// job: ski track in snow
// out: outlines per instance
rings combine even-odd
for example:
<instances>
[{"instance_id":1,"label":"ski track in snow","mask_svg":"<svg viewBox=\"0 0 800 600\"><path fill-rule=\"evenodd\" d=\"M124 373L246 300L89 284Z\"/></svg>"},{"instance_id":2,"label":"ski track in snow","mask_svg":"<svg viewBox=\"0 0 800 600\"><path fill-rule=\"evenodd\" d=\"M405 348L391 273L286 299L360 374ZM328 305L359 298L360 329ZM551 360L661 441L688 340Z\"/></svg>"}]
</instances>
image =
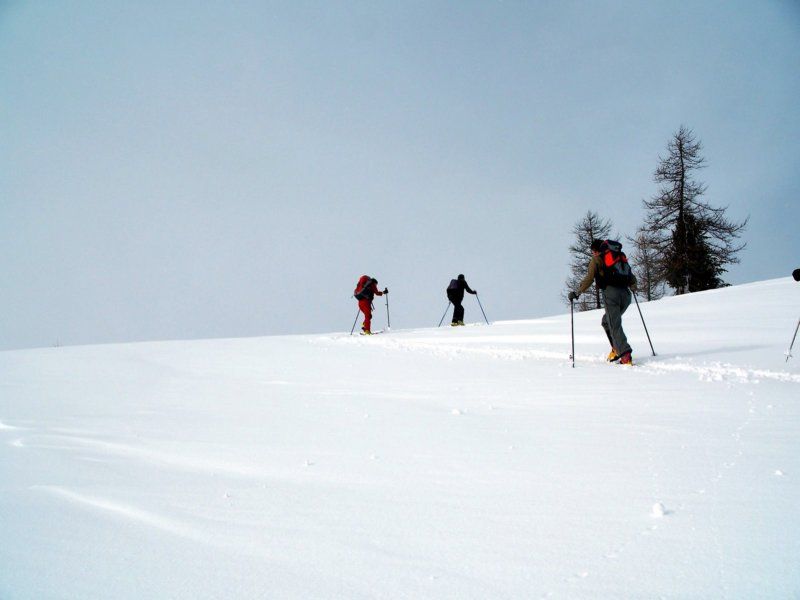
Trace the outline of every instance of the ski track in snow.
<instances>
[{"instance_id":1,"label":"ski track in snow","mask_svg":"<svg viewBox=\"0 0 800 600\"><path fill-rule=\"evenodd\" d=\"M570 362L568 352L533 348L519 348L520 345L531 345L551 341L537 336L510 336L479 336L455 340L441 339L424 339L383 338L379 341L356 340L374 346L405 351L421 351L442 357L455 357L467 355L490 357L501 360L553 360L564 363ZM732 382L757 384L762 380L772 380L780 382L800 384L800 375L781 371L753 368L715 361L710 363L694 364L674 358L662 359L658 357L647 356L635 359L635 366L641 371L662 374L681 372L695 374L701 381L716 382ZM587 355L578 357L578 363L607 364L606 357ZM327 341L334 341L348 343L350 336L321 338ZM506 343L506 347L486 344L498 341Z\"/></svg>"},{"instance_id":2,"label":"ski track in snow","mask_svg":"<svg viewBox=\"0 0 800 600\"><path fill-rule=\"evenodd\" d=\"M480 345L484 338L470 338L469 343L465 344L460 340L435 339L431 340L410 340L399 338L391 338L385 337L380 340L355 340L363 345L380 346L385 348L406 351L421 351L440 357L456 357L464 355L483 356L504 360L554 359L566 363L568 359L564 352L541 349L529 348L523 349ZM354 343L346 337L339 337L321 338L320 342ZM605 362L605 360L592 357L585 357L586 362ZM493 339L509 340L500 336Z\"/></svg>"},{"instance_id":3,"label":"ski track in snow","mask_svg":"<svg viewBox=\"0 0 800 600\"><path fill-rule=\"evenodd\" d=\"M643 369L655 372L682 372L695 373L702 381L732 381L742 383L759 383L763 378L786 383L800 383L800 376L785 372L743 367L726 363L714 362L707 364L697 365L680 362L659 362L658 357L639 360L639 364Z\"/></svg>"}]
</instances>

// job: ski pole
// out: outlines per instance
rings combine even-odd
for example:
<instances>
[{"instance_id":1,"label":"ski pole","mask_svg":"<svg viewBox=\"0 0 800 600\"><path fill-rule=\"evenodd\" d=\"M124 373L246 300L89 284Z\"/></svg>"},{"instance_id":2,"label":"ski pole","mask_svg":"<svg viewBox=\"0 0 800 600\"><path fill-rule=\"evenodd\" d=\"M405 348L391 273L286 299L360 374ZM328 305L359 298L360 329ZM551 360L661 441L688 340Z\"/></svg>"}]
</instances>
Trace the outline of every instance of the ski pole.
<instances>
[{"instance_id":1,"label":"ski pole","mask_svg":"<svg viewBox=\"0 0 800 600\"><path fill-rule=\"evenodd\" d=\"M796 338L797 337L798 329L800 329L800 319L799 319L789 348L786 354L786 362L788 363L789 358L793 357L792 356L791 352Z\"/></svg>"},{"instance_id":2,"label":"ski pole","mask_svg":"<svg viewBox=\"0 0 800 600\"><path fill-rule=\"evenodd\" d=\"M354 329L356 325L360 311L360 307L357 311L355 319L353 325L351 329L350 335L353 335Z\"/></svg>"},{"instance_id":3,"label":"ski pole","mask_svg":"<svg viewBox=\"0 0 800 600\"><path fill-rule=\"evenodd\" d=\"M387 316L387 330L391 329L390 320L389 306L388 295L388 291L385 291L384 294L386 296L385 300L386 304Z\"/></svg>"},{"instance_id":4,"label":"ski pole","mask_svg":"<svg viewBox=\"0 0 800 600\"><path fill-rule=\"evenodd\" d=\"M651 349L653 357L657 356L656 355L646 325L639 305L637 296L635 292L632 292L642 321Z\"/></svg>"},{"instance_id":5,"label":"ski pole","mask_svg":"<svg viewBox=\"0 0 800 600\"><path fill-rule=\"evenodd\" d=\"M571 353L570 358L572 361L572 368L575 368L575 362L574 339L574 300L570 299L570 306L571 310L570 314L571 318Z\"/></svg>"},{"instance_id":6,"label":"ski pole","mask_svg":"<svg viewBox=\"0 0 800 600\"><path fill-rule=\"evenodd\" d=\"M476 291L476 299L477 299L482 312L487 325L489 325L489 322L487 318L484 310L481 303L479 296Z\"/></svg>"},{"instance_id":7,"label":"ski pole","mask_svg":"<svg viewBox=\"0 0 800 600\"><path fill-rule=\"evenodd\" d=\"M447 305L443 315L437 327L441 327L441 326L448 311L451 303L449 301Z\"/></svg>"}]
</instances>

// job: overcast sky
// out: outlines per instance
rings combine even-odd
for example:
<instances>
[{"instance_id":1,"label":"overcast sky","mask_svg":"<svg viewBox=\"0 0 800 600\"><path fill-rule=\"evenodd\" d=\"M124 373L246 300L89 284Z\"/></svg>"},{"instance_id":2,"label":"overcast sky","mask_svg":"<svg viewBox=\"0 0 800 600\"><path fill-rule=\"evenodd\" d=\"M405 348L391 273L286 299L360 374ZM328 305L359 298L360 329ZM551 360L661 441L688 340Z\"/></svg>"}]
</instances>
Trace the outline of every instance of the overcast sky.
<instances>
[{"instance_id":1,"label":"overcast sky","mask_svg":"<svg viewBox=\"0 0 800 600\"><path fill-rule=\"evenodd\" d=\"M0 2L0 349L156 339L242 336L350 330L357 307L351 293L360 274L371 274L390 289L393 327L436 326L447 303L444 290L451 277L464 272L493 320L538 317L565 311L559 297L566 277L571 227L589 209L613 221L620 236L632 234L643 218L641 200L657 192L651 177L671 135L684 124L702 141L708 165L699 175L712 205L728 205L731 219L751 218L741 264L732 267L725 280L740 283L788 275L800 262L800 4L793 0L592 2L451 1L277 2L78 1L28 2ZM474 299L466 298L467 321L481 318ZM385 311L381 298L375 323L382 327Z\"/></svg>"}]
</instances>

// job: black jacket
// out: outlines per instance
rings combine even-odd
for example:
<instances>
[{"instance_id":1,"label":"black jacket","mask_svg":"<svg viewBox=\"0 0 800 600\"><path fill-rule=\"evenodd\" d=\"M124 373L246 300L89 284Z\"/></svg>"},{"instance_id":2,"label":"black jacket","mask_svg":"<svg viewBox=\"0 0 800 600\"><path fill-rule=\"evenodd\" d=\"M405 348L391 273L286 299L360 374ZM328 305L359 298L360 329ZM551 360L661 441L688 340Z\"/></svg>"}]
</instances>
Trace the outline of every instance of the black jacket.
<instances>
[{"instance_id":1,"label":"black jacket","mask_svg":"<svg viewBox=\"0 0 800 600\"><path fill-rule=\"evenodd\" d=\"M449 300L455 304L459 304L463 301L465 289L470 294L477 293L471 289L465 279L452 279L447 289L447 296Z\"/></svg>"}]
</instances>

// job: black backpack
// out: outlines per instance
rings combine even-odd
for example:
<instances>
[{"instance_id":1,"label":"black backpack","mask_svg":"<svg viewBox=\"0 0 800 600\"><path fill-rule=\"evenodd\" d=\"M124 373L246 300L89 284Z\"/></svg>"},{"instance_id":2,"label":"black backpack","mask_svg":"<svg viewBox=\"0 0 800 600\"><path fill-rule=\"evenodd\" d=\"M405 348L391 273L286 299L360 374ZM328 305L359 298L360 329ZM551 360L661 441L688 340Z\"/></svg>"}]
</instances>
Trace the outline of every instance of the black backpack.
<instances>
[{"instance_id":1,"label":"black backpack","mask_svg":"<svg viewBox=\"0 0 800 600\"><path fill-rule=\"evenodd\" d=\"M357 300L372 299L373 295L371 292L372 282L372 278L364 274L359 280L356 287L354 291L354 296Z\"/></svg>"},{"instance_id":2,"label":"black backpack","mask_svg":"<svg viewBox=\"0 0 800 600\"><path fill-rule=\"evenodd\" d=\"M622 246L619 242L611 240L605 240L601 246L601 255L604 268L602 279L605 285L610 285L614 287L626 288L629 287L633 280L633 274L627 258L624 252L622 252Z\"/></svg>"}]
</instances>

